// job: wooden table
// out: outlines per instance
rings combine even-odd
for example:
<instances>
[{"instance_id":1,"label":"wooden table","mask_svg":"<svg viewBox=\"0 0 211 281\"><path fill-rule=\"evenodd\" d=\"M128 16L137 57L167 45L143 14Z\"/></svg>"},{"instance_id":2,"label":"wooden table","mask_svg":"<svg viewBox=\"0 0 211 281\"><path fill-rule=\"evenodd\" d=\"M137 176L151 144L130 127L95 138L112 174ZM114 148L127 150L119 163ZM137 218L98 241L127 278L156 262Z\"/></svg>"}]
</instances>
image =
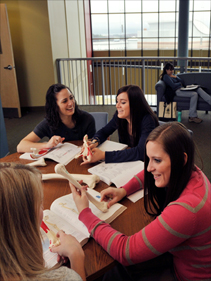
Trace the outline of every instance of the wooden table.
<instances>
[{"instance_id":1,"label":"wooden table","mask_svg":"<svg viewBox=\"0 0 211 281\"><path fill-rule=\"evenodd\" d=\"M120 203L126 206L127 210L125 211L117 218L110 225L115 229L127 235L131 235L137 232L145 226L151 222L151 218L146 213L144 209L144 205L143 198L137 202L133 203L125 197ZM90 238L88 243L83 246L85 254L85 268L87 279L89 281L94 280L99 277L115 265L114 259L108 255L106 251L103 250L101 246L97 244L93 238ZM49 180L43 182L44 194L44 209L49 209L52 202L57 198L70 193L69 183L65 180ZM80 166L81 158L71 161L66 167L68 172L78 174L89 174L87 170L95 164L89 164ZM15 153L0 159L0 162L15 162L25 164L32 162L32 161L21 159L19 158L20 154L19 153ZM46 159L47 166L43 167L37 167L43 174L54 173L54 168L57 163ZM100 181L95 188L98 192L108 187L104 182ZM75 141L71 142L77 145L81 145L83 141Z\"/></svg>"}]
</instances>

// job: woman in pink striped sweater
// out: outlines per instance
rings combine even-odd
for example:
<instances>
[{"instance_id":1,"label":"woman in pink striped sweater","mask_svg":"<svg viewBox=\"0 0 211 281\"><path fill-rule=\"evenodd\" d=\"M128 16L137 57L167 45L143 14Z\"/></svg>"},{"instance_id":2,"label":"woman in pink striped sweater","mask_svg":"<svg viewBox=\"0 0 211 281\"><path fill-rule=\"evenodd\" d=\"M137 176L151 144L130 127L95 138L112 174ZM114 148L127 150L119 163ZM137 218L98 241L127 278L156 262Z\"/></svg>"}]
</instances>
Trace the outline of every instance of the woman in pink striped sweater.
<instances>
[{"instance_id":1,"label":"woman in pink striped sweater","mask_svg":"<svg viewBox=\"0 0 211 281\"><path fill-rule=\"evenodd\" d=\"M137 233L129 237L116 231L108 224L98 219L90 210L85 190L83 190L79 195L74 186L71 186L75 202L80 213L79 218L86 226L94 239L115 259L124 266L124 270L128 271L129 275L123 280L159 280L158 275L155 279L148 277L145 279L141 277L142 272L137 274L137 265L135 270L129 270L132 265L141 263L157 257L167 252L169 252L173 258L173 268L172 279L169 278L164 280L211 280L211 184L201 170L194 165L194 144L191 136L185 127L181 123L175 122L163 124L156 128L151 132L146 141L145 158L145 169L128 182L121 189L111 188L105 189L102 193L102 201L109 195L113 195L113 199L109 202L109 206L119 201L124 197L140 189L144 188L145 195L144 199L146 212L155 217L151 223ZM153 269L149 268L149 277L152 273Z\"/></svg>"}]
</instances>

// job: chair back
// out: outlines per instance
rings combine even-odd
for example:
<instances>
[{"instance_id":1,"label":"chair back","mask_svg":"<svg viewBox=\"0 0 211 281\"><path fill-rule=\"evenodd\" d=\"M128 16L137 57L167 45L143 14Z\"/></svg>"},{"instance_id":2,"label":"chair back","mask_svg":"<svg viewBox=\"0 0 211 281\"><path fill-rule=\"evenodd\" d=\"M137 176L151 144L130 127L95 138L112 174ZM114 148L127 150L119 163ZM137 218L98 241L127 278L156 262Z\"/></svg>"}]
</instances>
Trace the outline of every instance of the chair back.
<instances>
[{"instance_id":1,"label":"chair back","mask_svg":"<svg viewBox=\"0 0 211 281\"><path fill-rule=\"evenodd\" d=\"M108 113L106 112L89 112L94 118L95 120L96 132L106 125L108 122Z\"/></svg>"}]
</instances>

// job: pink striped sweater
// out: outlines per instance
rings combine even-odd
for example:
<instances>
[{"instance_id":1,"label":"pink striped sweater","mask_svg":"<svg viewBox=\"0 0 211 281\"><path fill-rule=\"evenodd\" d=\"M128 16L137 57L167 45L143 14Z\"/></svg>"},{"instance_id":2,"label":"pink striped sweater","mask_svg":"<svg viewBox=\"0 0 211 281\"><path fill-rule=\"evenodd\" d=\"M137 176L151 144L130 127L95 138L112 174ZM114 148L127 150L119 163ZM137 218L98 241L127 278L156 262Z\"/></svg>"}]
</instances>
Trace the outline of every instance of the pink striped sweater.
<instances>
[{"instance_id":1,"label":"pink striped sweater","mask_svg":"<svg viewBox=\"0 0 211 281\"><path fill-rule=\"evenodd\" d=\"M156 219L137 233L129 237L116 231L108 224L101 221L93 214L89 208L84 209L79 215L79 219L84 223L95 240L115 259L124 265L129 265L143 262L158 256L168 251L173 255L175 270L178 280L211 280L211 187L210 183L204 174L199 170L193 172L187 186L179 198L175 201L170 203ZM144 179L144 173L142 171L125 185L123 187L126 191L128 195L142 188L142 184Z\"/></svg>"}]
</instances>

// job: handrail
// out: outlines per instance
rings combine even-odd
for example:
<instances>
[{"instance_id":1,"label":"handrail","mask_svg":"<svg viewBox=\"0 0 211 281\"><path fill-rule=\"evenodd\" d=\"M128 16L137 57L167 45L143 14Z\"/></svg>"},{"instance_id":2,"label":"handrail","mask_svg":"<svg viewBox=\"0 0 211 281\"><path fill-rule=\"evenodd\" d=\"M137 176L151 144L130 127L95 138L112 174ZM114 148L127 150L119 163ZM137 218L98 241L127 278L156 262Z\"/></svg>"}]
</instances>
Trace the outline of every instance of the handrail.
<instances>
[{"instance_id":1,"label":"handrail","mask_svg":"<svg viewBox=\"0 0 211 281\"><path fill-rule=\"evenodd\" d=\"M99 104L103 105L108 104L115 104L115 96L118 89L119 88L127 84L135 84L141 87L149 104L152 106L156 106L156 98L155 85L161 74L163 65L167 62L172 62L175 68L175 73L182 72L211 72L211 57L157 57L153 56L137 57L132 56L130 57L101 57L79 58L60 58L56 59L57 75L59 84L60 82L70 87L74 94L78 103L82 105L95 104Z\"/></svg>"}]
</instances>

